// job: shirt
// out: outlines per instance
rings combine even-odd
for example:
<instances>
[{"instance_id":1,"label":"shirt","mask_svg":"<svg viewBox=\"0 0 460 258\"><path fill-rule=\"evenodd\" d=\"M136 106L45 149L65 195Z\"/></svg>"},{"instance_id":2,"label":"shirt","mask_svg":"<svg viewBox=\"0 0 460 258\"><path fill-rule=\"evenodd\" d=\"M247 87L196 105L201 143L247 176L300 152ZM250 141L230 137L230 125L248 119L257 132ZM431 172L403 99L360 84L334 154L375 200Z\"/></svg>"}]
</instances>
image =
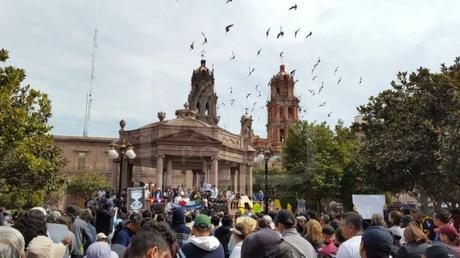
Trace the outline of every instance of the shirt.
<instances>
[{"instance_id":1,"label":"shirt","mask_svg":"<svg viewBox=\"0 0 460 258\"><path fill-rule=\"evenodd\" d=\"M336 258L360 258L360 253L361 235L357 235L349 239L341 244L338 250Z\"/></svg>"}]
</instances>

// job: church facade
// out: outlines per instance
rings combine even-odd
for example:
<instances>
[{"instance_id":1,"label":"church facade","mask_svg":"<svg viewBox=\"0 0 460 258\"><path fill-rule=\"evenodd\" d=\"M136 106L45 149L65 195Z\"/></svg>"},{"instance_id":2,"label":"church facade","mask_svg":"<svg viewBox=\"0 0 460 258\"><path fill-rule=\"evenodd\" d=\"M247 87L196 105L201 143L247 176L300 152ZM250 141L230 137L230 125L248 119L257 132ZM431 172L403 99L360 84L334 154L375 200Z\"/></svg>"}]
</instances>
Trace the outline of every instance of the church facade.
<instances>
[{"instance_id":1,"label":"church facade","mask_svg":"<svg viewBox=\"0 0 460 258\"><path fill-rule=\"evenodd\" d=\"M253 159L261 152L279 153L286 138L288 128L299 119L298 99L294 94L294 78L285 69L284 65L280 65L280 71L271 78L271 95L267 105L267 138L263 139L253 133L252 126L252 117L246 113L240 118L241 129L239 134L232 133L218 126L219 118L217 111L217 96L214 89L214 71L207 68L205 60L201 60L200 66L193 70L190 93L187 102L183 108L176 110L174 118L167 119L164 112L158 112L158 121L133 129L126 129L126 122L120 121L119 138L112 138L69 136L55 136L56 143L63 151L63 155L69 162L62 172L68 176L82 170L92 170L101 172L111 180L113 189L116 189L120 178L120 167L117 161L109 158L108 153L111 143L122 141L131 145L136 154L134 160L124 159L121 176L122 188L148 184L155 188L165 189L170 186L182 185L187 188L208 183L215 186L221 191L229 189L241 193L252 195L252 181Z\"/></svg>"}]
</instances>

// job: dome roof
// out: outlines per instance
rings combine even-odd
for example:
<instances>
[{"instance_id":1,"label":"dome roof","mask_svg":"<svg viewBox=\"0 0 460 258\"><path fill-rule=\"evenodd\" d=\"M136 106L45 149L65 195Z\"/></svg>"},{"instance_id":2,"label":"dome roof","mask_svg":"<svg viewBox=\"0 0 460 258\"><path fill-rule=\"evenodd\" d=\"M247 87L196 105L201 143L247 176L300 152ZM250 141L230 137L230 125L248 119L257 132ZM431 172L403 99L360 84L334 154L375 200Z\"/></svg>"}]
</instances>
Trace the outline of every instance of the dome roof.
<instances>
[{"instance_id":1,"label":"dome roof","mask_svg":"<svg viewBox=\"0 0 460 258\"><path fill-rule=\"evenodd\" d=\"M285 65L283 64L280 65L280 70L274 77L275 79L288 80L292 80L292 76L288 73L285 70Z\"/></svg>"}]
</instances>

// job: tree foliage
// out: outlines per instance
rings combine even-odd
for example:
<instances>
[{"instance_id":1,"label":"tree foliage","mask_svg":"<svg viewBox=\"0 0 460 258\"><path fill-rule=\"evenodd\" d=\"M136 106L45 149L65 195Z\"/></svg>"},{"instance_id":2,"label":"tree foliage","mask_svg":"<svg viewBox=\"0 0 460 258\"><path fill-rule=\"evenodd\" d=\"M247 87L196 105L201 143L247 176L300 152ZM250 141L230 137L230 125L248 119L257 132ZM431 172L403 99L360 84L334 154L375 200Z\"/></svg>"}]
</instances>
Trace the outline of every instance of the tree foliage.
<instances>
[{"instance_id":1,"label":"tree foliage","mask_svg":"<svg viewBox=\"0 0 460 258\"><path fill-rule=\"evenodd\" d=\"M359 112L363 115L363 123L353 125L354 131L363 135L361 151L363 166L367 174L367 182L375 187L385 191L397 192L411 190L415 188L422 189L434 197L446 200L458 200L460 183L460 60L458 57L453 66L447 67L442 64L440 73L433 73L423 67L410 74L403 72L398 73L396 81L391 81L391 88L382 92L376 96L370 97L369 103L358 108Z\"/></svg>"},{"instance_id":2,"label":"tree foliage","mask_svg":"<svg viewBox=\"0 0 460 258\"><path fill-rule=\"evenodd\" d=\"M289 188L294 189L301 192L304 197L315 202L320 205L323 200L333 200L341 197L341 182L345 169L353 163L358 149L357 141L349 128L345 127L340 120L333 131L325 122L318 124L301 121L293 125L289 130L289 136L284 145L283 150L283 164L289 179Z\"/></svg>"},{"instance_id":3,"label":"tree foliage","mask_svg":"<svg viewBox=\"0 0 460 258\"><path fill-rule=\"evenodd\" d=\"M48 193L54 191L62 185L63 180L58 176L58 172L65 162L60 155L60 150L55 146L53 138L50 132L52 128L47 122L51 115L51 102L46 94L32 88L28 85L21 85L26 76L24 70L10 66L0 67L0 192L7 193L22 191L43 191ZM6 62L8 58L8 51L1 49L0 54L0 62Z\"/></svg>"},{"instance_id":4,"label":"tree foliage","mask_svg":"<svg viewBox=\"0 0 460 258\"><path fill-rule=\"evenodd\" d=\"M94 171L81 171L76 174L68 179L67 186L67 193L71 196L79 198L87 199L91 197L96 191L101 190L107 190L111 188L110 182L108 180L104 175L98 172Z\"/></svg>"}]
</instances>

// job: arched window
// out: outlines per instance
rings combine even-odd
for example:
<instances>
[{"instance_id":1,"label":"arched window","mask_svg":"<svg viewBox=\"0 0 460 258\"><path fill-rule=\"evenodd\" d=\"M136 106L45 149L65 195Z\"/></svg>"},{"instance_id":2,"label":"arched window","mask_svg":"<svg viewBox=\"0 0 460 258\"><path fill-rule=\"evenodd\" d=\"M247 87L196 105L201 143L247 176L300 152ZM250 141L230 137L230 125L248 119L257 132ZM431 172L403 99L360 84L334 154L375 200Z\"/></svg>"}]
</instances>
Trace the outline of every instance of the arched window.
<instances>
[{"instance_id":1,"label":"arched window","mask_svg":"<svg viewBox=\"0 0 460 258\"><path fill-rule=\"evenodd\" d=\"M279 117L282 118L284 117L284 109L285 108L281 107L279 109Z\"/></svg>"},{"instance_id":2,"label":"arched window","mask_svg":"<svg viewBox=\"0 0 460 258\"><path fill-rule=\"evenodd\" d=\"M279 130L279 140L280 142L284 142L285 140L285 131L283 128Z\"/></svg>"},{"instance_id":3,"label":"arched window","mask_svg":"<svg viewBox=\"0 0 460 258\"><path fill-rule=\"evenodd\" d=\"M280 88L278 87L276 87L276 91L279 96L280 93Z\"/></svg>"},{"instance_id":4,"label":"arched window","mask_svg":"<svg viewBox=\"0 0 460 258\"><path fill-rule=\"evenodd\" d=\"M200 102L197 102L196 109L199 113L200 111Z\"/></svg>"},{"instance_id":5,"label":"arched window","mask_svg":"<svg viewBox=\"0 0 460 258\"><path fill-rule=\"evenodd\" d=\"M209 103L206 103L205 110L205 115L209 115Z\"/></svg>"},{"instance_id":6,"label":"arched window","mask_svg":"<svg viewBox=\"0 0 460 258\"><path fill-rule=\"evenodd\" d=\"M288 107L288 118L290 118L290 120L293 116L293 111L292 107Z\"/></svg>"}]
</instances>

